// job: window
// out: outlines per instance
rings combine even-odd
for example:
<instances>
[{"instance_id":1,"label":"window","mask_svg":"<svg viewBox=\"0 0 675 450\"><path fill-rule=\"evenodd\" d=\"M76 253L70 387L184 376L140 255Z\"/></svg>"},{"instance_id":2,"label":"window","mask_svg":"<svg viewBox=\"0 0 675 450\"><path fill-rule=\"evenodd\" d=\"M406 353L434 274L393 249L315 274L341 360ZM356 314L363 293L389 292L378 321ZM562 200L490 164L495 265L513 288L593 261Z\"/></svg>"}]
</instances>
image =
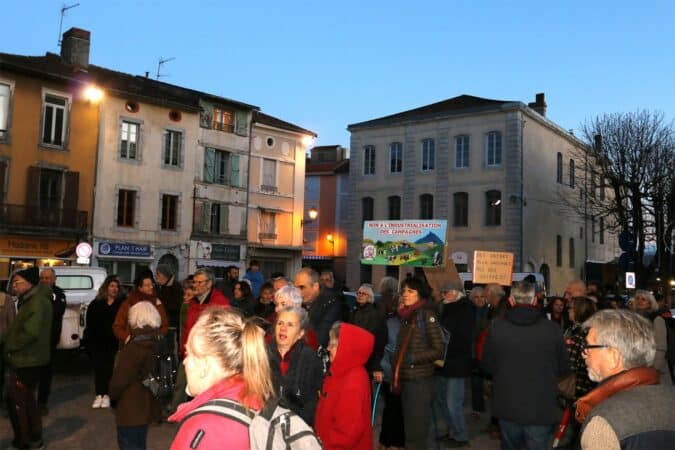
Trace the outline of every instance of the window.
<instances>
[{"instance_id":1,"label":"window","mask_svg":"<svg viewBox=\"0 0 675 450\"><path fill-rule=\"evenodd\" d=\"M403 163L402 154L402 144L399 142L395 142L390 144L390 173L402 173L402 161Z\"/></svg>"},{"instance_id":2,"label":"window","mask_svg":"<svg viewBox=\"0 0 675 450\"><path fill-rule=\"evenodd\" d=\"M600 180L599 189L599 197L601 201L604 201L605 199L605 181L603 177L600 177L599 182Z\"/></svg>"},{"instance_id":3,"label":"window","mask_svg":"<svg viewBox=\"0 0 675 450\"><path fill-rule=\"evenodd\" d=\"M556 235L556 265L559 267L563 266L562 265L562 238L560 235Z\"/></svg>"},{"instance_id":4,"label":"window","mask_svg":"<svg viewBox=\"0 0 675 450\"><path fill-rule=\"evenodd\" d=\"M579 228L579 239L583 239L584 235L584 228L583 226Z\"/></svg>"},{"instance_id":5,"label":"window","mask_svg":"<svg viewBox=\"0 0 675 450\"><path fill-rule=\"evenodd\" d=\"M44 169L44 168L40 170L39 192L39 206L41 210L52 209L61 209L63 196L63 172L58 170Z\"/></svg>"},{"instance_id":6,"label":"window","mask_svg":"<svg viewBox=\"0 0 675 450\"><path fill-rule=\"evenodd\" d=\"M360 277L360 284L368 283L372 283L372 265L360 264L359 279Z\"/></svg>"},{"instance_id":7,"label":"window","mask_svg":"<svg viewBox=\"0 0 675 450\"><path fill-rule=\"evenodd\" d=\"M134 225L136 194L135 190L120 189L118 192L117 219L117 225L124 227L133 227Z\"/></svg>"},{"instance_id":8,"label":"window","mask_svg":"<svg viewBox=\"0 0 675 450\"><path fill-rule=\"evenodd\" d=\"M138 148L140 125L137 123L126 121L122 121L120 136L120 158L133 160L138 159L139 155L138 152Z\"/></svg>"},{"instance_id":9,"label":"window","mask_svg":"<svg viewBox=\"0 0 675 450\"><path fill-rule=\"evenodd\" d=\"M369 197L365 197L361 199L362 213L362 226L365 221L373 220L374 216L373 212L374 210L374 203L373 198Z\"/></svg>"},{"instance_id":10,"label":"window","mask_svg":"<svg viewBox=\"0 0 675 450\"><path fill-rule=\"evenodd\" d=\"M600 244L604 244L605 239L604 238L604 228L605 230L604 218L600 218L599 225L599 240Z\"/></svg>"},{"instance_id":11,"label":"window","mask_svg":"<svg viewBox=\"0 0 675 450\"><path fill-rule=\"evenodd\" d=\"M420 197L420 205L419 218L422 220L429 220L433 219L433 196L430 194L421 194Z\"/></svg>"},{"instance_id":12,"label":"window","mask_svg":"<svg viewBox=\"0 0 675 450\"><path fill-rule=\"evenodd\" d=\"M435 143L433 139L424 139L422 142L422 171L430 171L434 170L435 166Z\"/></svg>"},{"instance_id":13,"label":"window","mask_svg":"<svg viewBox=\"0 0 675 450\"><path fill-rule=\"evenodd\" d=\"M178 196L174 195L164 194L162 197L161 222L161 230L177 230L177 214Z\"/></svg>"},{"instance_id":14,"label":"window","mask_svg":"<svg viewBox=\"0 0 675 450\"><path fill-rule=\"evenodd\" d=\"M453 222L454 226L459 227L464 227L468 226L468 193L464 192L458 192L453 194L454 204L454 213Z\"/></svg>"},{"instance_id":15,"label":"window","mask_svg":"<svg viewBox=\"0 0 675 450\"><path fill-rule=\"evenodd\" d=\"M591 220L591 242L595 243L596 225L596 221L595 217L592 217Z\"/></svg>"},{"instance_id":16,"label":"window","mask_svg":"<svg viewBox=\"0 0 675 450\"><path fill-rule=\"evenodd\" d=\"M204 165L204 170L203 181L209 183L213 183L240 187L240 159L239 155L228 152L207 147L205 150Z\"/></svg>"},{"instance_id":17,"label":"window","mask_svg":"<svg viewBox=\"0 0 675 450\"><path fill-rule=\"evenodd\" d=\"M557 183L562 184L563 180L563 157L562 155L559 151L557 154L557 166L556 179Z\"/></svg>"},{"instance_id":18,"label":"window","mask_svg":"<svg viewBox=\"0 0 675 450\"><path fill-rule=\"evenodd\" d=\"M234 129L234 124L233 115L232 111L222 109L214 108L213 115L212 128L218 130L232 133Z\"/></svg>"},{"instance_id":19,"label":"window","mask_svg":"<svg viewBox=\"0 0 675 450\"><path fill-rule=\"evenodd\" d=\"M182 167L182 156L181 154L183 137L183 133L179 131L169 130L165 130L164 135L163 163L165 166L178 167Z\"/></svg>"},{"instance_id":20,"label":"window","mask_svg":"<svg viewBox=\"0 0 675 450\"><path fill-rule=\"evenodd\" d=\"M597 197L596 196L597 183L596 182L596 173L595 171L591 171L590 180L590 196L593 198Z\"/></svg>"},{"instance_id":21,"label":"window","mask_svg":"<svg viewBox=\"0 0 675 450\"><path fill-rule=\"evenodd\" d=\"M375 175L375 162L376 158L375 147L369 145L364 148L364 162L363 171L364 175Z\"/></svg>"},{"instance_id":22,"label":"window","mask_svg":"<svg viewBox=\"0 0 675 450\"><path fill-rule=\"evenodd\" d=\"M469 135L461 135L455 137L455 168L468 168L470 164L469 161L470 156L469 149Z\"/></svg>"},{"instance_id":23,"label":"window","mask_svg":"<svg viewBox=\"0 0 675 450\"><path fill-rule=\"evenodd\" d=\"M47 94L44 99L42 133L42 143L44 144L63 147L65 142L67 115L67 107L68 99Z\"/></svg>"},{"instance_id":24,"label":"window","mask_svg":"<svg viewBox=\"0 0 675 450\"><path fill-rule=\"evenodd\" d=\"M276 213L269 211L261 210L260 216L260 233L259 237L262 239L276 239Z\"/></svg>"},{"instance_id":25,"label":"window","mask_svg":"<svg viewBox=\"0 0 675 450\"><path fill-rule=\"evenodd\" d=\"M262 182L261 189L265 191L277 191L277 162L276 160L264 158L262 167L263 171Z\"/></svg>"},{"instance_id":26,"label":"window","mask_svg":"<svg viewBox=\"0 0 675 450\"><path fill-rule=\"evenodd\" d=\"M491 190L486 192L486 225L491 226L497 226L501 225L501 192L496 190Z\"/></svg>"},{"instance_id":27,"label":"window","mask_svg":"<svg viewBox=\"0 0 675 450\"><path fill-rule=\"evenodd\" d=\"M0 140L3 140L6 136L8 132L9 127L10 105L11 88L9 84L0 83Z\"/></svg>"},{"instance_id":28,"label":"window","mask_svg":"<svg viewBox=\"0 0 675 450\"><path fill-rule=\"evenodd\" d=\"M574 268L575 266L575 249L574 238L570 238L569 241L569 268Z\"/></svg>"},{"instance_id":29,"label":"window","mask_svg":"<svg viewBox=\"0 0 675 450\"><path fill-rule=\"evenodd\" d=\"M496 131L492 131L486 135L486 166L497 166L501 165L502 161L502 140L501 133Z\"/></svg>"},{"instance_id":30,"label":"window","mask_svg":"<svg viewBox=\"0 0 675 450\"><path fill-rule=\"evenodd\" d=\"M389 196L388 199L388 220L399 220L401 217L401 196Z\"/></svg>"},{"instance_id":31,"label":"window","mask_svg":"<svg viewBox=\"0 0 675 450\"><path fill-rule=\"evenodd\" d=\"M215 202L203 201L196 201L194 205L194 215L193 219L196 232L215 234L228 234L229 212L228 205Z\"/></svg>"},{"instance_id":32,"label":"window","mask_svg":"<svg viewBox=\"0 0 675 450\"><path fill-rule=\"evenodd\" d=\"M575 162L572 158L569 161L569 186L574 189L575 187Z\"/></svg>"}]
</instances>

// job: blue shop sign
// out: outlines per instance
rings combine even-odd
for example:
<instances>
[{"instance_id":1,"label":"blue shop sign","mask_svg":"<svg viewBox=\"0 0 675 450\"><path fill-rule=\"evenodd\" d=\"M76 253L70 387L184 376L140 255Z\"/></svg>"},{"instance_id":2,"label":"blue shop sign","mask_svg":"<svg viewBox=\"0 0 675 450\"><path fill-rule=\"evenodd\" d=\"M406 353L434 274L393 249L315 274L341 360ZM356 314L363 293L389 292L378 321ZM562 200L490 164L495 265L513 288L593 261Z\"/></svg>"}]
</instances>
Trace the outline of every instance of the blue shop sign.
<instances>
[{"instance_id":1,"label":"blue shop sign","mask_svg":"<svg viewBox=\"0 0 675 450\"><path fill-rule=\"evenodd\" d=\"M128 243L99 242L98 252L100 256L106 256L140 257L151 257L151 247L148 245L140 245Z\"/></svg>"}]
</instances>

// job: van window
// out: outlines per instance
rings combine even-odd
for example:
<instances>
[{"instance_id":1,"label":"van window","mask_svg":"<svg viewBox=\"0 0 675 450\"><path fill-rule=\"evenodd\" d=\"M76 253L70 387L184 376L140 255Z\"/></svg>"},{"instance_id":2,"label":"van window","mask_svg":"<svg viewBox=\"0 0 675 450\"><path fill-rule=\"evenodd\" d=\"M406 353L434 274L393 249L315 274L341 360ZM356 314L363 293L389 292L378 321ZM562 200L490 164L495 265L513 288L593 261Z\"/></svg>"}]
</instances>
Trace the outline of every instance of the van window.
<instances>
[{"instance_id":1,"label":"van window","mask_svg":"<svg viewBox=\"0 0 675 450\"><path fill-rule=\"evenodd\" d=\"M85 275L58 275L56 284L60 287L65 290L74 290L79 289L88 290L93 289L93 280L91 276Z\"/></svg>"}]
</instances>

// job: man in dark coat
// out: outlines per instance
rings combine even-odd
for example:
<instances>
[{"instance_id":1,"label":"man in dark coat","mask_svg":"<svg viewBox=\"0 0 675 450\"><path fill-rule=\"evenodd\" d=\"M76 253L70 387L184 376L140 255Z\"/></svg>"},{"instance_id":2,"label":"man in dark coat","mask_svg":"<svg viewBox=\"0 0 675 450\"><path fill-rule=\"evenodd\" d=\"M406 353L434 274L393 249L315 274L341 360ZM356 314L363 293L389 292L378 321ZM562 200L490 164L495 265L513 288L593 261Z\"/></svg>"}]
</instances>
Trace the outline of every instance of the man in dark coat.
<instances>
[{"instance_id":1,"label":"man in dark coat","mask_svg":"<svg viewBox=\"0 0 675 450\"><path fill-rule=\"evenodd\" d=\"M52 268L45 268L40 273L40 284L47 286L52 290L51 303L52 301L52 325L50 355L50 359L49 363L41 368L38 392L38 403L41 414L44 415L48 414L48 409L47 404L50 393L53 374L52 368L55 351L60 340L63 318L67 304L65 292L55 284L57 279L55 272Z\"/></svg>"},{"instance_id":2,"label":"man in dark coat","mask_svg":"<svg viewBox=\"0 0 675 450\"><path fill-rule=\"evenodd\" d=\"M156 280L158 284L158 288L157 297L163 302L169 321L169 327L177 328L179 324L180 311L183 301L183 292L181 284L177 281L175 271L171 265L165 264L159 264L156 269Z\"/></svg>"},{"instance_id":3,"label":"man in dark coat","mask_svg":"<svg viewBox=\"0 0 675 450\"><path fill-rule=\"evenodd\" d=\"M465 381L471 375L472 367L472 339L474 334L475 320L475 308L473 304L465 295L461 281L446 283L441 289L442 300L440 306L440 325L449 332L450 336L443 367L439 370L437 381L439 388L437 399L441 407L441 412L448 425L448 434L444 436L446 447L452 448L469 446L469 439L465 423L464 412Z\"/></svg>"},{"instance_id":4,"label":"man in dark coat","mask_svg":"<svg viewBox=\"0 0 675 450\"><path fill-rule=\"evenodd\" d=\"M570 364L560 327L544 318L536 307L535 286L525 281L513 284L509 301L513 307L507 311L503 319L495 318L486 340L482 362L483 369L492 375L494 384L493 415L498 418L502 434L502 450L536 449L547 449L554 426L561 418L556 399L558 380L570 373Z\"/></svg>"},{"instance_id":5,"label":"man in dark coat","mask_svg":"<svg viewBox=\"0 0 675 450\"><path fill-rule=\"evenodd\" d=\"M335 297L333 291L321 287L319 283L319 276L316 271L310 268L304 268L297 272L294 281L295 286L300 290L303 300L303 307L308 310L310 322L311 326L315 332L319 343L324 349L327 348L330 328L334 322L341 320L342 316L342 309L340 303Z\"/></svg>"}]
</instances>

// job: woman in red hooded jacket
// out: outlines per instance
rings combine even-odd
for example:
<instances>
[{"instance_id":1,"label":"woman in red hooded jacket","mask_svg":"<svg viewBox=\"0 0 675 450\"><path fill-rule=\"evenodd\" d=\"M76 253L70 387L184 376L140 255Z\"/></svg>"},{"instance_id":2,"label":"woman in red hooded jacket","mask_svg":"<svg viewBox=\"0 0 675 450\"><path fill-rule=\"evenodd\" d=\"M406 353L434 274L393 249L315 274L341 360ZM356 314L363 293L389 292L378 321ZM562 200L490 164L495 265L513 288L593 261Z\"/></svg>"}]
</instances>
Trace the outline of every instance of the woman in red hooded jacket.
<instances>
[{"instance_id":1,"label":"woman in red hooded jacket","mask_svg":"<svg viewBox=\"0 0 675 450\"><path fill-rule=\"evenodd\" d=\"M328 348L331 364L329 372L325 378L317 407L315 422L316 433L322 441L326 450L350 449L357 450L373 450L371 421L370 384L368 374L364 366L373 350L374 336L362 328L346 323L336 322L330 330Z\"/></svg>"}]
</instances>

